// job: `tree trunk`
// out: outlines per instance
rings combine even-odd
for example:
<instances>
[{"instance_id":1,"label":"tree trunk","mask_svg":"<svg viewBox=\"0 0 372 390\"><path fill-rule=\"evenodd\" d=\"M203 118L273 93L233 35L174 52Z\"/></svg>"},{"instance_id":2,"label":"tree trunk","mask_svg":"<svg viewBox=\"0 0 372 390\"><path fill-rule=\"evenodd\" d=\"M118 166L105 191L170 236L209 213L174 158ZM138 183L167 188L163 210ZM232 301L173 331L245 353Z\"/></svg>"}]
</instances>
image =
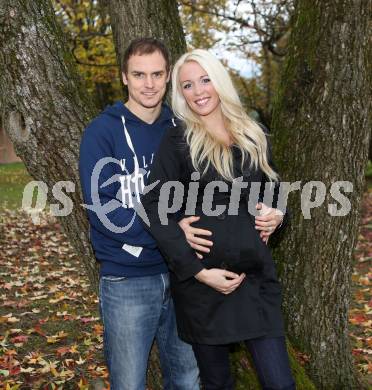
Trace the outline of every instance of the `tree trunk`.
<instances>
[{"instance_id":1,"label":"tree trunk","mask_svg":"<svg viewBox=\"0 0 372 390\"><path fill-rule=\"evenodd\" d=\"M75 185L75 191L67 194L73 201L74 206L71 214L60 219L61 224L75 249L84 263L93 288L97 289L97 267L88 238L87 221L84 209L80 205L82 201L79 182L78 167L79 144L82 130L95 111L87 94L79 79L73 59L69 52L62 32L56 21L53 8L48 0L27 1L15 0L0 0L0 40L2 44L0 52L0 104L5 129L14 144L17 153L23 160L29 173L37 180L44 181L48 187L48 198L51 203L58 203L51 195L53 185L59 181L72 181Z\"/></svg>"},{"instance_id":2,"label":"tree trunk","mask_svg":"<svg viewBox=\"0 0 372 390\"><path fill-rule=\"evenodd\" d=\"M186 44L177 8L177 2L173 0L160 0L156 1L150 0L105 0L109 7L110 16L117 56L119 65L121 64L124 52L130 41L139 37L154 37L162 40L169 49L171 56L171 61L173 64L178 57L186 51Z\"/></svg>"},{"instance_id":3,"label":"tree trunk","mask_svg":"<svg viewBox=\"0 0 372 390\"><path fill-rule=\"evenodd\" d=\"M311 211L311 220L305 219L301 209L299 193L291 196L289 206L293 214L292 222L285 238L276 251L276 258L280 259L280 272L284 287L284 307L289 338L295 346L310 356L309 369L315 384L321 389L348 389L360 388L353 367L348 334L348 312L351 295L350 287L353 264L353 250L356 244L361 201L364 181L364 170L367 162L370 132L368 112L370 101L369 90L371 81L368 72L368 58L371 52L368 46L368 26L371 0L298 0L292 22L292 35L273 114L274 143L275 155L284 181L302 180L302 185L312 180L324 182L327 190L323 205ZM331 184L339 180L352 181L353 191L344 195L351 201L351 211L345 216L330 216L327 206L332 203L339 205L330 195Z\"/></svg>"}]
</instances>

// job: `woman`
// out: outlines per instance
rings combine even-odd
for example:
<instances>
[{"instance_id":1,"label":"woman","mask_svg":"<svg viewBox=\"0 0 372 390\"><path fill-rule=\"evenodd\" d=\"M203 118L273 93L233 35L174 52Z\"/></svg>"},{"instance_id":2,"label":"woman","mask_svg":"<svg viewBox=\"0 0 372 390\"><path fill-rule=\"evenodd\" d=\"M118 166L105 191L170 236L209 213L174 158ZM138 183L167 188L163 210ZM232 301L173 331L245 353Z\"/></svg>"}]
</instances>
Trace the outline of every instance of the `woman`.
<instances>
[{"instance_id":1,"label":"woman","mask_svg":"<svg viewBox=\"0 0 372 390\"><path fill-rule=\"evenodd\" d=\"M247 208L258 182L262 199L262 183L269 182L278 188L278 176L272 167L268 138L263 129L248 117L244 111L227 71L217 59L205 50L197 49L182 56L175 65L172 80L172 102L174 113L183 123L167 132L158 151L150 174L149 183L160 181L141 198L150 223L148 229L155 238L171 269L171 283L176 312L179 335L183 340L192 344L198 363L202 382L205 389L232 389L233 385L228 356L230 343L244 341L252 356L263 389L295 389L288 361L281 312L281 289L276 275L275 266L266 242L269 236L283 221L283 213L260 203L260 207L269 214L254 218ZM178 204L182 204L183 214L200 216L196 226L212 232L213 245L201 260L188 244L184 233L178 225L175 213ZM168 199L172 186L175 199Z\"/></svg>"}]
</instances>

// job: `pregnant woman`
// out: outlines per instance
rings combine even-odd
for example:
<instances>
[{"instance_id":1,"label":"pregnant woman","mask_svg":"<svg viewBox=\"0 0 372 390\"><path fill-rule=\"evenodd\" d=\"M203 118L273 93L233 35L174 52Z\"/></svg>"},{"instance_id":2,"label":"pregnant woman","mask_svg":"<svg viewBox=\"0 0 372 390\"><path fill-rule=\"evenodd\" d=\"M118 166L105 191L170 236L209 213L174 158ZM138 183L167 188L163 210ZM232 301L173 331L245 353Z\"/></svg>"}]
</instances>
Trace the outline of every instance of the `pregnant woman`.
<instances>
[{"instance_id":1,"label":"pregnant woman","mask_svg":"<svg viewBox=\"0 0 372 390\"><path fill-rule=\"evenodd\" d=\"M295 389L287 354L281 310L281 289L271 254L266 242L270 234L281 226L288 215L276 209L278 191L275 191L274 204L258 203L262 211L270 217L256 217L249 212L254 192L261 194L253 203L262 198L262 187L267 182L278 190L278 176L272 165L268 136L266 130L248 117L244 110L226 69L215 57L205 50L197 49L182 56L175 65L172 80L172 102L174 113L183 123L166 132L151 169L149 183L160 181L141 198L150 222L148 228L168 262L171 273L171 284L175 305L179 337L192 345L198 362L203 389L234 389L234 384L229 363L229 344L243 341L251 353L260 383L264 389ZM213 244L202 260L189 245L183 231L178 225L176 215L164 212L173 209L168 194L174 194L173 204L181 203L184 214L199 216L196 227L211 230ZM253 190L258 182L260 191ZM168 191L173 186L176 190Z\"/></svg>"}]
</instances>

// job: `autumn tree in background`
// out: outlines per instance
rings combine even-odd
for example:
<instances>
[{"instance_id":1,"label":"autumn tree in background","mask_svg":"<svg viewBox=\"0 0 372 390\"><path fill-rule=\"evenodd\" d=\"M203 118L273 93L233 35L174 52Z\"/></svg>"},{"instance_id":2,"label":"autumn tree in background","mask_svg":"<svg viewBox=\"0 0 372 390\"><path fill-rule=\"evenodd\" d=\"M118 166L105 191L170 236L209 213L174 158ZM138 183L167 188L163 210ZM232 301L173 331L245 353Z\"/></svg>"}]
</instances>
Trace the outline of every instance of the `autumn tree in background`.
<instances>
[{"instance_id":1,"label":"autumn tree in background","mask_svg":"<svg viewBox=\"0 0 372 390\"><path fill-rule=\"evenodd\" d=\"M252 115L269 127L271 120L273 98L279 79L280 68L286 53L288 38L290 34L290 18L293 12L293 0L270 1L266 0L231 1L221 0L217 1L207 0L194 1L190 0L180 0L181 19L185 29L188 45L212 50L229 66L236 85L242 98L243 103ZM227 58L235 59L240 58L241 63L251 63L251 68L252 75L244 75L237 66L231 66Z\"/></svg>"},{"instance_id":2,"label":"autumn tree in background","mask_svg":"<svg viewBox=\"0 0 372 390\"><path fill-rule=\"evenodd\" d=\"M187 44L191 48L196 48L211 49L222 39L220 38L230 31L230 26L227 26L219 15L217 10L221 10L226 8L228 4L228 0L218 0L214 1L206 0L200 1L180 1L180 13L181 21L185 31Z\"/></svg>"},{"instance_id":3,"label":"autumn tree in background","mask_svg":"<svg viewBox=\"0 0 372 390\"><path fill-rule=\"evenodd\" d=\"M122 98L122 87L120 81L110 20L108 9L104 2L100 1L78 0L53 0L53 4L57 18L65 33L69 48L76 63L78 71L85 82L86 87L97 107L102 108L116 100Z\"/></svg>"},{"instance_id":4,"label":"autumn tree in background","mask_svg":"<svg viewBox=\"0 0 372 390\"><path fill-rule=\"evenodd\" d=\"M185 40L179 19L176 1L151 2L98 0L93 1L83 0L53 0L52 2L58 19L66 35L69 47L76 63L78 71L84 80L88 91L96 104L101 108L110 103L123 97L123 86L121 82L121 72L119 67L124 50L132 38L138 36L156 36L164 41L170 50L173 62L186 50ZM172 23L167 22L172 19Z\"/></svg>"},{"instance_id":5,"label":"autumn tree in background","mask_svg":"<svg viewBox=\"0 0 372 390\"><path fill-rule=\"evenodd\" d=\"M281 276L284 286L284 306L289 337L295 346L310 356L309 367L311 375L319 389L360 389L353 369L348 332L348 312L351 296L351 276L354 262L353 253L356 244L364 182L364 173L367 162L370 131L370 93L371 81L370 62L371 48L368 44L368 29L369 13L372 5L370 0L327 0L317 1L297 0L292 25L292 33L275 105L273 122L275 153L283 177L290 182L301 181L304 194L321 197L320 192L303 185L312 180L324 183L326 192L322 206L311 210L311 219L304 215L299 190L291 196L292 223L276 254L281 264ZM336 215L342 206L332 198L330 188L335 181L349 181L351 186L345 185L339 190L350 200L351 208L344 216L341 211L337 217L330 215L331 208Z\"/></svg>"},{"instance_id":6,"label":"autumn tree in background","mask_svg":"<svg viewBox=\"0 0 372 390\"><path fill-rule=\"evenodd\" d=\"M231 68L231 72L247 109L258 115L259 119L268 126L271 120L272 100L278 81L280 67L285 54L289 31L289 18L293 8L292 0L270 1L231 2L226 0L213 1L209 0L192 1L184 0L179 3L179 10L188 48L210 48L229 67L228 58L241 58L244 62L251 61L254 73L248 77L241 74L239 70ZM123 92L116 60L114 42L110 19L110 9L114 10L114 17L123 15L114 3L110 8L108 0L95 1L81 0L76 1L66 0L53 0L56 15L66 35L69 47L77 64L78 70L85 81L87 88L97 105L101 108L110 103L121 98ZM130 20L124 20L124 31L128 28ZM143 12L139 9L133 9L129 15L133 16L134 12Z\"/></svg>"}]
</instances>

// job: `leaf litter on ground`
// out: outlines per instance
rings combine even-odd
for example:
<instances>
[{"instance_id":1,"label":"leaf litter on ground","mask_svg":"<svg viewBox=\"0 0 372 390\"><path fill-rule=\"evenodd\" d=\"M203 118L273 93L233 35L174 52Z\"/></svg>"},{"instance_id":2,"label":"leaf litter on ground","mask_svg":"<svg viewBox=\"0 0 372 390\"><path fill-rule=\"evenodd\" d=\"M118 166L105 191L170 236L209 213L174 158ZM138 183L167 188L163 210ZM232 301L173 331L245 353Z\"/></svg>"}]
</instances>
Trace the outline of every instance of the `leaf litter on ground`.
<instances>
[{"instance_id":1,"label":"leaf litter on ground","mask_svg":"<svg viewBox=\"0 0 372 390\"><path fill-rule=\"evenodd\" d=\"M63 234L59 222L46 214L41 219L39 225L34 225L27 215L19 211L4 210L1 217L0 234L0 384L6 390L29 389L90 389L93 383L101 383L100 389L109 389L108 375L103 356L103 328L99 318L97 296L89 290L89 282L84 272L84 268ZM349 315L352 351L356 368L372 384L372 299L371 288L372 270L371 266L372 254L372 193L371 189L364 194L362 213L358 242L355 252L355 265L352 277L352 289L353 297Z\"/></svg>"},{"instance_id":2,"label":"leaf litter on ground","mask_svg":"<svg viewBox=\"0 0 372 390\"><path fill-rule=\"evenodd\" d=\"M73 250L67 241L58 222L46 214L41 219L40 225L34 225L27 215L21 212L6 210L2 210L0 232L0 388L9 389L91 389L93 383L101 383L101 389L109 388L108 375L103 356L103 329L99 318L97 296L89 290L89 283L83 268Z\"/></svg>"}]
</instances>

